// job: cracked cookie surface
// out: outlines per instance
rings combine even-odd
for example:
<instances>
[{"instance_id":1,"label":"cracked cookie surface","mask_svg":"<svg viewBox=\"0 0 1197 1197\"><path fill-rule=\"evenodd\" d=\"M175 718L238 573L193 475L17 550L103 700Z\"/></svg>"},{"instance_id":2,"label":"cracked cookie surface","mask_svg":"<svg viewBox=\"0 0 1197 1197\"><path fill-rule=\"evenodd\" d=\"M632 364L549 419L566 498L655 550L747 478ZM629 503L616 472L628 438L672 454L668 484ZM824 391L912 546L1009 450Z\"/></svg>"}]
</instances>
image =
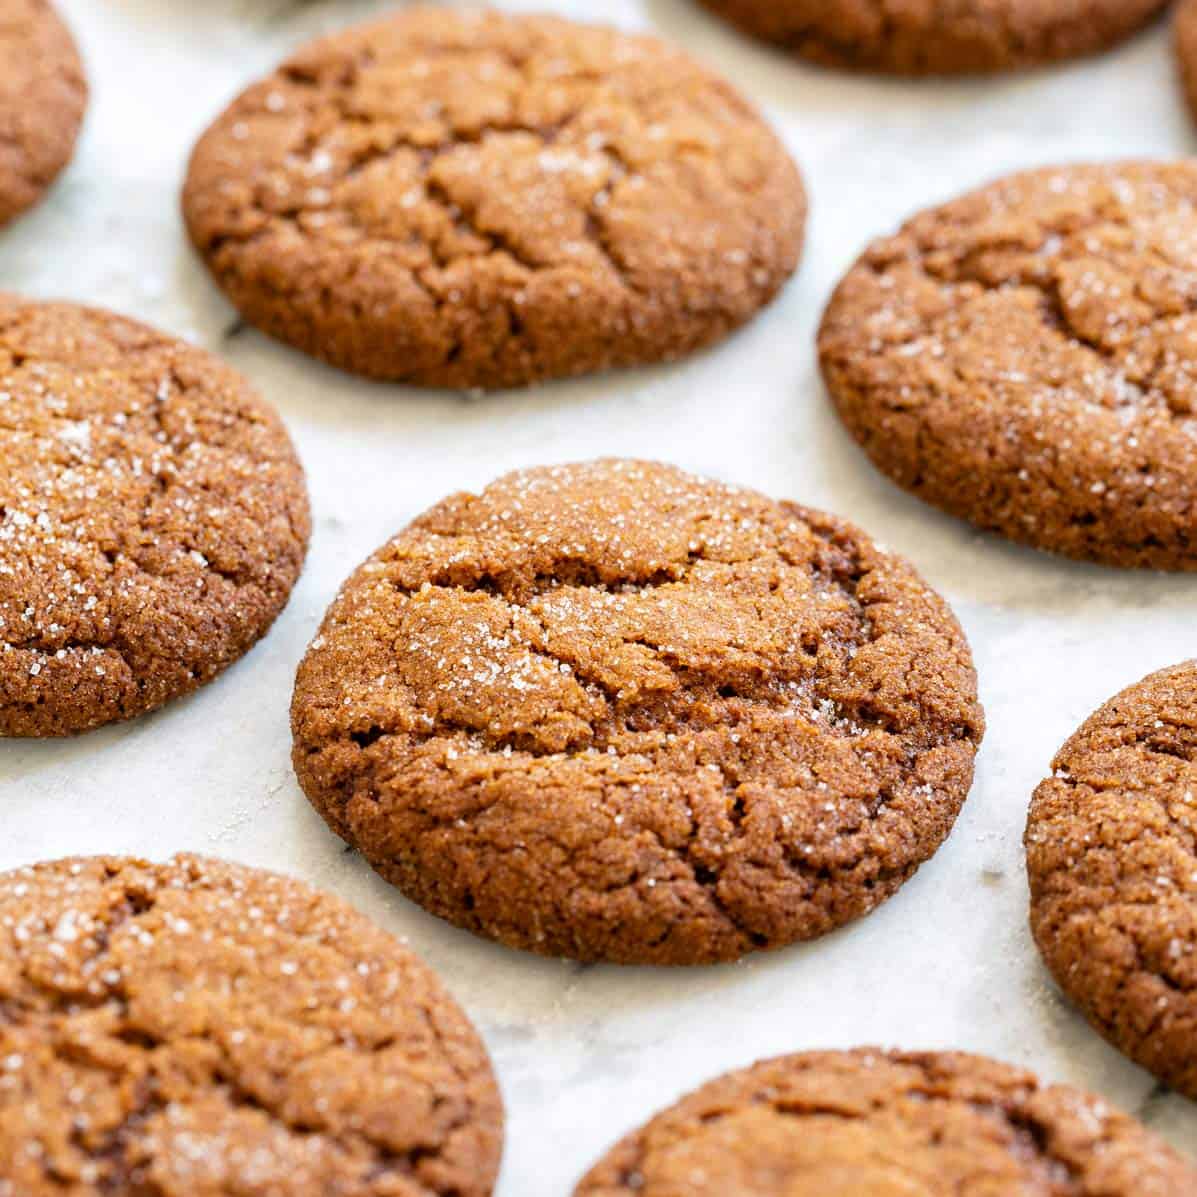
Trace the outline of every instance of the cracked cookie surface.
<instances>
[{"instance_id":1,"label":"cracked cookie surface","mask_svg":"<svg viewBox=\"0 0 1197 1197\"><path fill-rule=\"evenodd\" d=\"M864 1050L784 1056L721 1077L693 1093L621 1142L578 1184L575 1197L800 1197L988 1197L999 1193L1024 1197L1174 1197L1197 1190L1197 1171L1141 1125L1098 1098L1068 1087L1043 1085L1032 1074L988 1059L960 1054L906 1054Z\"/></svg>"},{"instance_id":2,"label":"cracked cookie surface","mask_svg":"<svg viewBox=\"0 0 1197 1197\"><path fill-rule=\"evenodd\" d=\"M913 218L897 234L874 242L837 288L823 319L818 345L823 375L842 420L878 468L904 488L939 508L1011 539L1070 556L1117 566L1192 571L1197 567L1197 166L1190 163L1123 163L1038 170L1012 176Z\"/></svg>"},{"instance_id":3,"label":"cracked cookie surface","mask_svg":"<svg viewBox=\"0 0 1197 1197\"><path fill-rule=\"evenodd\" d=\"M1191 661L1154 674L1118 695L1093 715L1065 745L1053 762L1053 773L1035 792L1026 832L1027 865L1031 889L1031 926L1039 949L1060 986L1106 1039L1177 1091L1197 1099L1197 662Z\"/></svg>"},{"instance_id":4,"label":"cracked cookie surface","mask_svg":"<svg viewBox=\"0 0 1197 1197\"><path fill-rule=\"evenodd\" d=\"M1140 29L1163 9L1167 0L700 0L706 7L749 33L825 66L908 75L978 74L1022 69L1092 54L1112 47Z\"/></svg>"},{"instance_id":5,"label":"cracked cookie surface","mask_svg":"<svg viewBox=\"0 0 1197 1197\"><path fill-rule=\"evenodd\" d=\"M359 849L381 874L434 914L510 946L584 960L680 964L725 960L819 935L866 913L897 890L945 839L968 792L983 724L970 652L951 610L907 565L837 518L650 463L610 460L508 474L480 494L452 496L422 516L370 558L345 585L299 669L292 710L295 770L306 793L334 831Z\"/></svg>"},{"instance_id":6,"label":"cracked cookie surface","mask_svg":"<svg viewBox=\"0 0 1197 1197\"><path fill-rule=\"evenodd\" d=\"M112 313L65 304L33 303L0 294L0 736L69 735L146 712L212 679L256 643L283 607L303 564L310 524L304 474L281 422L240 376L207 353Z\"/></svg>"},{"instance_id":7,"label":"cracked cookie surface","mask_svg":"<svg viewBox=\"0 0 1197 1197\"><path fill-rule=\"evenodd\" d=\"M369 377L445 387L502 387L679 357L722 338L769 301L798 264L807 208L798 171L775 135L732 86L656 40L550 18L417 8L316 42L240 96L200 141L189 169L183 204L192 240L226 294L252 325L311 354Z\"/></svg>"},{"instance_id":8,"label":"cracked cookie surface","mask_svg":"<svg viewBox=\"0 0 1197 1197\"><path fill-rule=\"evenodd\" d=\"M75 42L52 4L45 0L0 0L0 226L4 225L38 201L71 158L83 119L88 89Z\"/></svg>"},{"instance_id":9,"label":"cracked cookie surface","mask_svg":"<svg viewBox=\"0 0 1197 1197\"><path fill-rule=\"evenodd\" d=\"M308 1197L488 1197L497 1169L502 1137L502 1105L485 1051L471 1025L426 966L349 905L289 878L213 860L181 855L162 865L126 858L73 859L0 874L0 1194L23 1197L70 1193L76 1197Z\"/></svg>"}]
</instances>

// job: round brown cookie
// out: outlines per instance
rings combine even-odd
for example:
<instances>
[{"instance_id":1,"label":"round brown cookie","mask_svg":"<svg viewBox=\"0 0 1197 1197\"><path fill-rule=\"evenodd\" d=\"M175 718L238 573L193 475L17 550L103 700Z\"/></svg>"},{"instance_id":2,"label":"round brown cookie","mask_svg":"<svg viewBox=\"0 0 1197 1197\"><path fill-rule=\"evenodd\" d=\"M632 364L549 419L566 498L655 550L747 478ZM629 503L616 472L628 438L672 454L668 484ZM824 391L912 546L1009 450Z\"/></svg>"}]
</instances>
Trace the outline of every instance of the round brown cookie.
<instances>
[{"instance_id":1,"label":"round brown cookie","mask_svg":"<svg viewBox=\"0 0 1197 1197\"><path fill-rule=\"evenodd\" d=\"M145 712L212 679L260 639L284 605L301 568L309 534L309 512L303 472L279 418L236 373L205 352L111 313L64 304L36 304L0 294L0 736L53 736L75 733Z\"/></svg>"},{"instance_id":2,"label":"round brown cookie","mask_svg":"<svg viewBox=\"0 0 1197 1197\"><path fill-rule=\"evenodd\" d=\"M434 507L371 557L345 585L299 670L292 711L295 767L303 789L332 828L409 896L442 918L511 946L584 960L677 964L712 963L822 934L869 911L897 890L945 839L970 787L983 722L969 649L949 607L903 562L836 518L648 462L606 461L508 474L479 495L459 494Z\"/></svg>"},{"instance_id":3,"label":"round brown cookie","mask_svg":"<svg viewBox=\"0 0 1197 1197\"><path fill-rule=\"evenodd\" d=\"M1133 34L1162 10L1167 0L955 0L951 4L924 0L700 0L705 6L750 34L776 44L807 59L832 67L909 75L954 75L1017 70L1091 54L1110 48Z\"/></svg>"},{"instance_id":4,"label":"round brown cookie","mask_svg":"<svg viewBox=\"0 0 1197 1197\"><path fill-rule=\"evenodd\" d=\"M350 906L295 880L214 860L183 855L161 865L123 858L74 859L0 874L0 1192L17 1197L141 1197L311 1197L488 1197L501 1151L502 1106L484 1047L467 1019L424 964Z\"/></svg>"},{"instance_id":5,"label":"round brown cookie","mask_svg":"<svg viewBox=\"0 0 1197 1197\"><path fill-rule=\"evenodd\" d=\"M1154 674L1120 694L1095 713L1065 745L1053 762L1053 774L1036 789L1026 832L1032 931L1043 957L1061 987L1111 1043L1178 1091L1197 1099L1197 662L1192 661Z\"/></svg>"},{"instance_id":6,"label":"round brown cookie","mask_svg":"<svg viewBox=\"0 0 1197 1197\"><path fill-rule=\"evenodd\" d=\"M799 174L777 137L729 84L658 41L551 18L419 7L316 42L239 97L202 139L193 156L183 200L192 239L234 305L258 328L328 362L370 377L446 387L499 387L675 358L722 338L770 301L799 261L806 207Z\"/></svg>"},{"instance_id":7,"label":"round brown cookie","mask_svg":"<svg viewBox=\"0 0 1197 1197\"><path fill-rule=\"evenodd\" d=\"M87 101L87 85L75 42L49 0L0 0L0 227L37 202L72 157Z\"/></svg>"},{"instance_id":8,"label":"round brown cookie","mask_svg":"<svg viewBox=\"0 0 1197 1197\"><path fill-rule=\"evenodd\" d=\"M1131 1117L1113 1110L1101 1099L1065 1086L1046 1086L1030 1073L981 1057L953 1053L907 1054L865 1050L784 1056L723 1076L693 1093L618 1144L577 1186L574 1197L798 1197L991 1197L1174 1197L1197 1191L1197 1171Z\"/></svg>"},{"instance_id":9,"label":"round brown cookie","mask_svg":"<svg viewBox=\"0 0 1197 1197\"><path fill-rule=\"evenodd\" d=\"M1175 6L1173 22L1173 37L1183 92L1191 114L1197 119L1197 4L1192 0L1183 0Z\"/></svg>"},{"instance_id":10,"label":"round brown cookie","mask_svg":"<svg viewBox=\"0 0 1197 1197\"><path fill-rule=\"evenodd\" d=\"M823 373L841 417L879 469L914 494L981 527L1047 550L1118 566L1197 570L1197 282L1197 163L1143 163L1044 169L1012 176L913 218L894 236L875 241L838 287L824 317L818 343Z\"/></svg>"}]
</instances>

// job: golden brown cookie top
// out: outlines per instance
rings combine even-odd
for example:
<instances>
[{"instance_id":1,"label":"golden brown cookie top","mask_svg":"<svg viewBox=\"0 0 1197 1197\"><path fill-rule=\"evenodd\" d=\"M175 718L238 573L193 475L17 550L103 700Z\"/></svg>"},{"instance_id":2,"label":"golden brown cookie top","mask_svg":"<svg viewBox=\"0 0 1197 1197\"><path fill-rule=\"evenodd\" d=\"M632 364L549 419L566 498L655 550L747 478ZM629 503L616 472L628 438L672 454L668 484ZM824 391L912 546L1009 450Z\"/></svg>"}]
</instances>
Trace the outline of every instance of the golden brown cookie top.
<instances>
[{"instance_id":1,"label":"golden brown cookie top","mask_svg":"<svg viewBox=\"0 0 1197 1197\"><path fill-rule=\"evenodd\" d=\"M306 552L310 521L303 472L280 420L239 375L205 352L111 313L64 304L31 303L0 295L0 735L65 735L144 712L206 681L245 652L264 633L287 599Z\"/></svg>"},{"instance_id":2,"label":"golden brown cookie top","mask_svg":"<svg viewBox=\"0 0 1197 1197\"><path fill-rule=\"evenodd\" d=\"M743 1197L921 1197L1176 1197L1197 1190L1197 1172L1157 1137L1098 1098L1068 1087L1043 1085L1032 1074L988 1059L956 1053L914 1054L865 1050L784 1056L723 1076L693 1093L618 1144L578 1185L574 1197L721 1197L732 1192Z\"/></svg>"},{"instance_id":3,"label":"golden brown cookie top","mask_svg":"<svg viewBox=\"0 0 1197 1197\"><path fill-rule=\"evenodd\" d=\"M161 865L121 857L67 860L0 874L0 1183L0 1191L32 1197L70 1192L81 1197L154 1193L289 1197L349 1193L382 1197L487 1197L497 1171L502 1131L501 1105L484 1048L463 1014L423 964L347 904L286 877L212 860L183 855Z\"/></svg>"},{"instance_id":4,"label":"golden brown cookie top","mask_svg":"<svg viewBox=\"0 0 1197 1197\"><path fill-rule=\"evenodd\" d=\"M910 75L986 73L1022 69L1106 50L1134 33L1163 9L1167 0L954 0L950 3L920 0L701 0L709 8L753 34L818 63L835 67Z\"/></svg>"},{"instance_id":5,"label":"golden brown cookie top","mask_svg":"<svg viewBox=\"0 0 1197 1197\"><path fill-rule=\"evenodd\" d=\"M1107 1039L1177 1090L1197 1099L1197 662L1191 661L1153 674L1119 694L1087 720L1053 760L1053 774L1036 789L1026 833L1032 928L1042 954L1059 983Z\"/></svg>"},{"instance_id":6,"label":"golden brown cookie top","mask_svg":"<svg viewBox=\"0 0 1197 1197\"><path fill-rule=\"evenodd\" d=\"M190 234L223 288L252 323L301 348L361 374L441 386L498 386L677 356L724 335L768 300L797 265L806 206L797 170L774 135L735 89L684 55L653 39L546 17L420 7L314 42L236 100L198 143L183 198Z\"/></svg>"},{"instance_id":7,"label":"golden brown cookie top","mask_svg":"<svg viewBox=\"0 0 1197 1197\"><path fill-rule=\"evenodd\" d=\"M896 890L945 838L969 787L982 721L969 649L948 607L906 564L839 519L653 463L610 460L519 472L435 506L375 554L345 585L299 670L293 706L294 757L301 784L330 824L403 890L442 916L517 947L589 959L695 964L818 935L867 911Z\"/></svg>"},{"instance_id":8,"label":"golden brown cookie top","mask_svg":"<svg viewBox=\"0 0 1197 1197\"><path fill-rule=\"evenodd\" d=\"M1197 570L1197 268L1197 166L1191 163L1124 162L1107 165L1051 168L1014 175L911 219L896 235L875 241L839 286L826 312L818 341L823 371L843 419L881 469L914 493L981 526L1042 548L1122 566Z\"/></svg>"},{"instance_id":9,"label":"golden brown cookie top","mask_svg":"<svg viewBox=\"0 0 1197 1197\"><path fill-rule=\"evenodd\" d=\"M0 0L0 227L37 201L69 160L73 152L87 100L87 86L77 48L70 33L49 0Z\"/></svg>"}]
</instances>

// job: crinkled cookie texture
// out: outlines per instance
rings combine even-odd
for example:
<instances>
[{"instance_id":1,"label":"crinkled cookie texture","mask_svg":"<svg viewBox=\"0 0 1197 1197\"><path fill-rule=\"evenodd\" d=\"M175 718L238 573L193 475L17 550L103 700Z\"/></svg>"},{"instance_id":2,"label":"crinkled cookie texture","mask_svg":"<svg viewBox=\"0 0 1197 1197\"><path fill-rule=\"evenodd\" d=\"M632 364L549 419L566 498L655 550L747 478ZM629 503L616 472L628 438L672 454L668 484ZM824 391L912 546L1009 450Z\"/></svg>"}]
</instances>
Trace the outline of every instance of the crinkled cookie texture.
<instances>
[{"instance_id":1,"label":"crinkled cookie texture","mask_svg":"<svg viewBox=\"0 0 1197 1197\"><path fill-rule=\"evenodd\" d=\"M1101 1099L1067 1087L1043 1085L1031 1074L988 1059L960 1054L904 1054L865 1050L784 1056L719 1078L693 1093L617 1145L578 1185L574 1197L869 1197L1178 1197L1197 1192L1197 1171L1133 1119L1112 1109Z\"/></svg>"},{"instance_id":2,"label":"crinkled cookie texture","mask_svg":"<svg viewBox=\"0 0 1197 1197\"><path fill-rule=\"evenodd\" d=\"M0 875L0 1194L7 1197L472 1197L490 1195L501 1149L502 1107L486 1053L471 1025L428 968L346 903L291 879L214 860L182 855L162 865L121 858L68 859Z\"/></svg>"},{"instance_id":3,"label":"crinkled cookie texture","mask_svg":"<svg viewBox=\"0 0 1197 1197\"><path fill-rule=\"evenodd\" d=\"M1061 987L1106 1039L1177 1091L1197 1099L1197 661L1157 672L1118 695L1093 715L1065 745L1053 762L1053 774L1036 789L1026 832L1032 931L1043 957Z\"/></svg>"},{"instance_id":4,"label":"crinkled cookie texture","mask_svg":"<svg viewBox=\"0 0 1197 1197\"><path fill-rule=\"evenodd\" d=\"M1183 0L1175 6L1173 21L1173 37L1182 89L1191 114L1197 121L1197 4L1192 0Z\"/></svg>"},{"instance_id":5,"label":"crinkled cookie texture","mask_svg":"<svg viewBox=\"0 0 1197 1197\"><path fill-rule=\"evenodd\" d=\"M38 201L71 158L83 118L88 92L82 64L73 38L49 0L0 0L0 226L4 225Z\"/></svg>"},{"instance_id":6,"label":"crinkled cookie texture","mask_svg":"<svg viewBox=\"0 0 1197 1197\"><path fill-rule=\"evenodd\" d=\"M344 586L299 670L292 711L295 768L303 788L330 826L407 895L444 919L514 947L583 960L675 964L721 961L822 934L869 911L897 890L946 838L970 787L983 722L969 649L953 614L905 562L880 550L862 532L835 518L656 464L616 460L511 473L477 495L457 494L428 511L370 558Z\"/></svg>"},{"instance_id":7,"label":"crinkled cookie texture","mask_svg":"<svg viewBox=\"0 0 1197 1197\"><path fill-rule=\"evenodd\" d=\"M212 679L255 644L283 607L302 566L311 524L303 472L281 421L239 375L205 352L111 313L64 304L36 304L0 294L0 736L68 735L143 713Z\"/></svg>"},{"instance_id":8,"label":"crinkled cookie texture","mask_svg":"<svg viewBox=\"0 0 1197 1197\"><path fill-rule=\"evenodd\" d=\"M730 85L659 41L547 17L510 16L488 11L415 8L314 43L239 97L202 138L192 158L183 204L192 239L222 288L251 324L313 355L365 376L442 387L500 387L679 357L724 337L769 301L798 264L807 208L797 168L762 119Z\"/></svg>"},{"instance_id":9,"label":"crinkled cookie texture","mask_svg":"<svg viewBox=\"0 0 1197 1197\"><path fill-rule=\"evenodd\" d=\"M880 470L913 494L980 527L1040 548L1116 566L1192 571L1197 564L1197 164L1140 162L1044 169L1012 176L912 219L895 235L874 242L836 290L824 317L818 343L823 373L842 420Z\"/></svg>"},{"instance_id":10,"label":"crinkled cookie texture","mask_svg":"<svg viewBox=\"0 0 1197 1197\"><path fill-rule=\"evenodd\" d=\"M770 41L803 57L828 66L916 76L990 73L1027 68L1104 51L1130 36L1164 8L1166 0L701 0L707 7L753 36Z\"/></svg>"}]
</instances>

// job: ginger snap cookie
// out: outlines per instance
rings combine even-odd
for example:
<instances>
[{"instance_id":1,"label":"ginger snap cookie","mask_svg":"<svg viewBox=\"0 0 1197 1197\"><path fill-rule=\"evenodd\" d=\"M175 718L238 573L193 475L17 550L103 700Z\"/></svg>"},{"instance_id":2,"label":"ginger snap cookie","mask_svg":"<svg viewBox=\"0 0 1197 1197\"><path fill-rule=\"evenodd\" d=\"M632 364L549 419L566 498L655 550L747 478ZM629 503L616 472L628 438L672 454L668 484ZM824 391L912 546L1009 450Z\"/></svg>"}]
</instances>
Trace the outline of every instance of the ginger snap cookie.
<instances>
[{"instance_id":1,"label":"ginger snap cookie","mask_svg":"<svg viewBox=\"0 0 1197 1197\"><path fill-rule=\"evenodd\" d=\"M465 1016L424 964L349 905L292 879L215 860L181 855L164 864L110 857L58 861L0 874L0 1193L17 1197L189 1194L217 1197L304 1197L339 1194L375 1197L489 1197L501 1152L503 1109L485 1049Z\"/></svg>"},{"instance_id":2,"label":"ginger snap cookie","mask_svg":"<svg viewBox=\"0 0 1197 1197\"><path fill-rule=\"evenodd\" d=\"M1175 6L1173 20L1173 36L1183 93L1191 114L1197 120L1197 4L1192 0L1183 0Z\"/></svg>"},{"instance_id":3,"label":"ginger snap cookie","mask_svg":"<svg viewBox=\"0 0 1197 1197\"><path fill-rule=\"evenodd\" d=\"M73 38L49 0L0 0L0 228L38 201L71 158L83 119L88 91L82 64Z\"/></svg>"},{"instance_id":4,"label":"ginger snap cookie","mask_svg":"<svg viewBox=\"0 0 1197 1197\"><path fill-rule=\"evenodd\" d=\"M1044 1085L1033 1074L985 1058L955 1053L901 1053L864 1049L850 1052L820 1052L777 1058L721 1077L689 1095L618 1144L578 1185L573 1197L806 1197L997 1197L1176 1197L1197 1191L1197 1170L1138 1122L1094 1096L1069 1087Z\"/></svg>"},{"instance_id":5,"label":"ginger snap cookie","mask_svg":"<svg viewBox=\"0 0 1197 1197\"><path fill-rule=\"evenodd\" d=\"M299 669L293 702L294 763L301 786L330 826L403 892L438 916L509 946L582 960L674 964L724 961L822 934L871 910L900 887L946 838L970 787L983 721L969 649L951 610L908 565L835 517L643 461L611 460L514 472L477 494L458 494L433 507L372 556L343 587Z\"/></svg>"},{"instance_id":6,"label":"ginger snap cookie","mask_svg":"<svg viewBox=\"0 0 1197 1197\"><path fill-rule=\"evenodd\" d=\"M1152 675L1118 695L1089 718L1054 759L1052 775L1036 789L1025 834L1031 892L1031 925L1036 943L1056 980L1104 1038L1177 1091L1197 1099L1197 662L1191 661Z\"/></svg>"},{"instance_id":7,"label":"ginger snap cookie","mask_svg":"<svg viewBox=\"0 0 1197 1197\"><path fill-rule=\"evenodd\" d=\"M825 66L912 76L978 74L1024 69L1097 53L1125 40L1163 10L1166 0L955 0L951 3L896 0L700 0L709 9L750 34Z\"/></svg>"},{"instance_id":8,"label":"ginger snap cookie","mask_svg":"<svg viewBox=\"0 0 1197 1197\"><path fill-rule=\"evenodd\" d=\"M912 218L896 235L875 241L839 285L824 316L818 343L823 374L840 416L877 467L904 488L939 508L1017 541L1074 557L1117 566L1197 570L1197 319L1191 300L1197 292L1197 164L1140 162L1044 169L1018 174Z\"/></svg>"},{"instance_id":9,"label":"ginger snap cookie","mask_svg":"<svg viewBox=\"0 0 1197 1197\"><path fill-rule=\"evenodd\" d=\"M240 96L201 139L192 159L182 203L191 237L222 289L251 324L304 351L363 376L440 387L502 387L679 357L724 337L769 302L798 263L807 208L797 168L760 116L728 83L656 40L547 17L419 7L315 42Z\"/></svg>"},{"instance_id":10,"label":"ginger snap cookie","mask_svg":"<svg viewBox=\"0 0 1197 1197\"><path fill-rule=\"evenodd\" d=\"M304 475L283 425L241 377L208 353L111 313L64 304L28 302L0 295L0 736L55 736L75 733L143 713L208 681L254 646L284 606L304 560L310 524Z\"/></svg>"}]
</instances>

